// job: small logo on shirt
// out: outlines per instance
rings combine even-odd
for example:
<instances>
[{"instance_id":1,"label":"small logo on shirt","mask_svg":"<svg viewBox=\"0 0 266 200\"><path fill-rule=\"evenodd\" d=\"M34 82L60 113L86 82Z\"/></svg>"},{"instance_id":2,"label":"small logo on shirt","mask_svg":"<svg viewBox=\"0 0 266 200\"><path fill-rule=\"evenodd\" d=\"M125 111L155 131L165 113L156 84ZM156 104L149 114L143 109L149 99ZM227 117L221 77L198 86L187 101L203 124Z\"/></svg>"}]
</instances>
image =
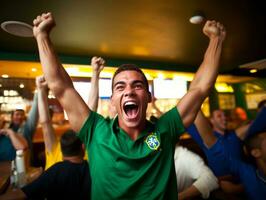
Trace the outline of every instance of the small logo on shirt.
<instances>
[{"instance_id":1,"label":"small logo on shirt","mask_svg":"<svg viewBox=\"0 0 266 200\"><path fill-rule=\"evenodd\" d=\"M149 148L153 150L157 150L159 148L160 144L160 143L156 135L151 134L151 135L148 136L145 141Z\"/></svg>"}]
</instances>

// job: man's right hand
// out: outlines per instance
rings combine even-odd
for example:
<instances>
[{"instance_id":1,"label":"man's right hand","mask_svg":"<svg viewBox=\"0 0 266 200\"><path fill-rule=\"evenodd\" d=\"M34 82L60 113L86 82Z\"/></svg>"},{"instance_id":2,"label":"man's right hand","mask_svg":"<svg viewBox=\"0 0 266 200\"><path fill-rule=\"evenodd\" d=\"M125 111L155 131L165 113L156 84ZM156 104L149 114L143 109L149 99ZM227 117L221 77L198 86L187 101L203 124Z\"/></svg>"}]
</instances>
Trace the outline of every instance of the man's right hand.
<instances>
[{"instance_id":1,"label":"man's right hand","mask_svg":"<svg viewBox=\"0 0 266 200\"><path fill-rule=\"evenodd\" d=\"M36 17L33 21L33 33L35 38L36 38L40 36L48 36L53 27L56 25L54 20L52 14L48 12L49 13L43 13L43 14Z\"/></svg>"}]
</instances>

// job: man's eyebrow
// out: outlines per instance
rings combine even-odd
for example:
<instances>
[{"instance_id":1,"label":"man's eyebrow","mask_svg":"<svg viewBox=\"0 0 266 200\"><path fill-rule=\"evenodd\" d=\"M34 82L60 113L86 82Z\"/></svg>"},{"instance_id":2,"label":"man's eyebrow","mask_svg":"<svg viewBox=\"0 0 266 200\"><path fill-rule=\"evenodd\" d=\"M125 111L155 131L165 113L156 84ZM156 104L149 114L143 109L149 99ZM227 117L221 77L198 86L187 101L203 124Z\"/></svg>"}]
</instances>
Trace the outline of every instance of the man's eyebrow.
<instances>
[{"instance_id":1,"label":"man's eyebrow","mask_svg":"<svg viewBox=\"0 0 266 200\"><path fill-rule=\"evenodd\" d=\"M114 86L114 87L119 84L125 84L125 82L123 81L119 81L115 83Z\"/></svg>"}]
</instances>

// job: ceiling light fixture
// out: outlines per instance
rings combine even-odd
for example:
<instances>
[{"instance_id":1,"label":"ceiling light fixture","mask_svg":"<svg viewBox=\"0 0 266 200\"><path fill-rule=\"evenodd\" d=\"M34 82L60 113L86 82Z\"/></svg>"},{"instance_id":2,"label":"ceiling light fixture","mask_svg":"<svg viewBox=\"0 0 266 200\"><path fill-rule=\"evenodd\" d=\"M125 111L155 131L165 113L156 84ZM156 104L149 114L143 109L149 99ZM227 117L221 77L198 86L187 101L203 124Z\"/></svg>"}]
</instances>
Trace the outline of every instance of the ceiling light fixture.
<instances>
[{"instance_id":1,"label":"ceiling light fixture","mask_svg":"<svg viewBox=\"0 0 266 200\"><path fill-rule=\"evenodd\" d=\"M255 69L252 69L248 72L253 73L255 73L259 70Z\"/></svg>"},{"instance_id":2,"label":"ceiling light fixture","mask_svg":"<svg viewBox=\"0 0 266 200\"><path fill-rule=\"evenodd\" d=\"M20 88L24 88L25 87L23 83L22 82L19 86Z\"/></svg>"},{"instance_id":3,"label":"ceiling light fixture","mask_svg":"<svg viewBox=\"0 0 266 200\"><path fill-rule=\"evenodd\" d=\"M30 25L24 22L16 21L6 21L1 24L1 28L5 31L13 35L23 37L33 37L33 27Z\"/></svg>"},{"instance_id":4,"label":"ceiling light fixture","mask_svg":"<svg viewBox=\"0 0 266 200\"><path fill-rule=\"evenodd\" d=\"M205 22L205 14L204 16L203 12L199 11L195 11L192 17L190 17L189 21L191 22L189 23L195 24L199 24L203 23L204 20Z\"/></svg>"}]
</instances>

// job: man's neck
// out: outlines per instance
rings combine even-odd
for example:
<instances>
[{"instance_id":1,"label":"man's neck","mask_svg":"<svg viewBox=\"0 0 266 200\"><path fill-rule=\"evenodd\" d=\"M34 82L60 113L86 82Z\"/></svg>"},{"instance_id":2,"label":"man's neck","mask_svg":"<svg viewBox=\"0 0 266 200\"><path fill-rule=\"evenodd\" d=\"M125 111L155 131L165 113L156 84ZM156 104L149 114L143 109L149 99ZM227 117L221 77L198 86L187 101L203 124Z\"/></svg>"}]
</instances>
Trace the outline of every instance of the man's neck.
<instances>
[{"instance_id":1,"label":"man's neck","mask_svg":"<svg viewBox=\"0 0 266 200\"><path fill-rule=\"evenodd\" d=\"M225 135L225 130L215 127L212 129L216 132L217 132L222 135Z\"/></svg>"},{"instance_id":2,"label":"man's neck","mask_svg":"<svg viewBox=\"0 0 266 200\"><path fill-rule=\"evenodd\" d=\"M66 160L73 163L82 163L84 161L82 156L65 156L64 155L63 160Z\"/></svg>"},{"instance_id":3,"label":"man's neck","mask_svg":"<svg viewBox=\"0 0 266 200\"><path fill-rule=\"evenodd\" d=\"M137 127L128 127L124 125L124 126L119 124L119 127L127 133L130 138L134 141L137 140L138 137L144 129L145 128L146 120L145 122Z\"/></svg>"}]
</instances>

